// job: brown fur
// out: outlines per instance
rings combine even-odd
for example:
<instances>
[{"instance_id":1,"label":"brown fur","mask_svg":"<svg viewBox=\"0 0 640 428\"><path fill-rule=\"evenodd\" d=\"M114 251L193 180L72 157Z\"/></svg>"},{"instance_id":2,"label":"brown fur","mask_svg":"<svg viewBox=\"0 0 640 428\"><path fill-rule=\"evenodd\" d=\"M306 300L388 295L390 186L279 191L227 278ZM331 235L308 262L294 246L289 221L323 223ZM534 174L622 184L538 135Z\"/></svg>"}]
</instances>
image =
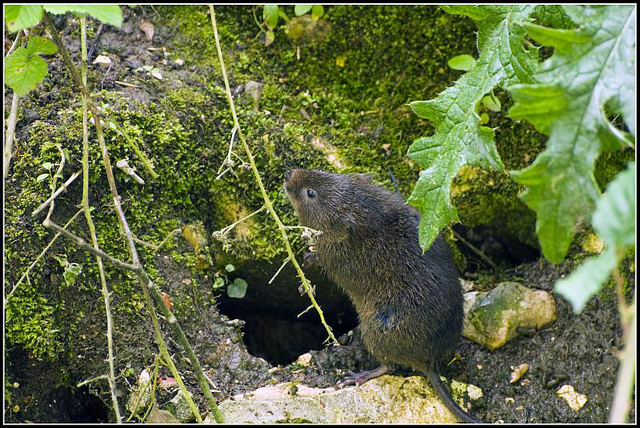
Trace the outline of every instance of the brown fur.
<instances>
[{"instance_id":1,"label":"brown fur","mask_svg":"<svg viewBox=\"0 0 640 428\"><path fill-rule=\"evenodd\" d=\"M361 333L367 349L383 364L396 363L427 373L437 373L439 365L451 356L459 340L463 318L463 299L458 273L446 243L440 236L424 255L418 243L419 213L405 202L401 196L371 182L370 177L360 174L336 174L314 170L295 169L286 175L285 190L297 213L301 224L324 232L318 239L315 259L332 280L346 292L352 301L359 316ZM312 190L313 198L308 195L308 189Z\"/></svg>"}]
</instances>

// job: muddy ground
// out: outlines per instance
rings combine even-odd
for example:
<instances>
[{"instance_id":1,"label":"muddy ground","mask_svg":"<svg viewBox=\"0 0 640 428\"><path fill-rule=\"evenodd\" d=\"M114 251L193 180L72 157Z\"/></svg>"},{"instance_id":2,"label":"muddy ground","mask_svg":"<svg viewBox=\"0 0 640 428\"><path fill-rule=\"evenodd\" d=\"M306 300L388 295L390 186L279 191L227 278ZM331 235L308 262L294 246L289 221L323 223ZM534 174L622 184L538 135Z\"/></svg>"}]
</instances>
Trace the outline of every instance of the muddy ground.
<instances>
[{"instance_id":1,"label":"muddy ground","mask_svg":"<svg viewBox=\"0 0 640 428\"><path fill-rule=\"evenodd\" d=\"M472 412L482 420L518 423L606 423L612 400L618 365L617 355L622 347L620 325L614 293L610 288L589 302L582 315L575 316L566 302L556 295L558 321L537 332L527 332L498 350L492 351L463 338L459 349L461 357L449 367L445 375L481 387L485 397ZM295 380L317 387L331 387L345 370L372 369L375 364L359 344L357 332L340 337L344 346L322 349L323 332L313 314L299 321L292 315L301 311L289 311L281 318L282 308L274 302L262 300L261 313L250 307L235 306L227 297L218 296L218 305L210 305L206 297L184 313L193 319L184 327L203 364L210 369L218 390L215 398L220 399L275 382ZM97 48L112 54L117 60L107 69L93 66L104 78L92 82L97 89L120 91L127 97L143 104L151 103L164 94L164 85L176 85L176 79L194 86L202 85L198 76L212 71L189 63L183 67L174 61L181 53L174 43L180 36L174 26L149 7L132 11L125 7L125 21L121 29L104 27ZM9 344L5 349L5 373L10 380L11 404L5 398L5 420L12 422L106 422L113 417L106 406L109 402L104 389L92 386L78 389L70 388L84 363L74 361L67 356L53 363L33 358L19 346ZM558 266L546 262L536 249L528 248L527 261L519 264L498 259L505 251L493 253L499 267L493 270L460 245L469 260L464 276L486 289L504 280L513 280L535 288L552 291L555 281L571 271L577 263L573 258ZM116 331L118 365L122 368L130 367L137 373L153 360L152 331L140 321L131 331ZM176 264L161 253L156 259L159 276L165 276L171 295L194 273ZM30 100L43 105L60 96L56 85L68 82L57 57L51 64L46 89L37 90ZM164 79L124 90L118 83L141 73L139 68L150 63L163 67ZM338 333L347 333L355 324L355 317L344 297L339 308L327 308L328 318ZM27 140L29 126L38 120L57 121L56 111L43 118L35 107L22 112L17 131L18 140ZM581 411L573 411L554 392L566 383L589 398ZM141 21L155 18L154 46L164 46L178 54L166 62L162 50L151 51L140 26ZM55 20L73 54L77 57L78 45L71 37L78 27L71 16ZM281 339L300 337L296 345L284 351L265 340L255 339L260 334L278 335ZM317 368L285 365L307 350L312 350ZM509 385L510 367L528 362L530 369L521 382ZM211 296L210 279L202 275L190 293ZM243 55L245 43L262 43L260 39L246 41L239 36L233 50L236 55ZM103 350L86 349L85 359L103 359ZM128 386L136 379L130 378L120 382L120 396L126 400ZM286 268L281 274L288 283L295 284L295 274ZM192 391L198 390L192 374L187 371L185 380ZM97 326L102 313L87 314L87 324L94 318ZM260 286L267 287L264 283L249 289L247 302ZM635 289L634 274L627 271L631 290ZM333 301L340 299L339 294L326 288ZM245 321L235 321L220 313L218 307L226 313ZM332 287L318 277L318 287ZM79 365L70 376L65 367ZM266 324L274 325L270 331L260 330ZM227 9L220 17L229 17L233 13ZM244 9L242 19L253 19ZM267 278L279 265L274 262ZM147 337L147 343L139 344L140 337ZM180 352L175 344L169 343L174 352ZM257 357L246 355L245 347ZM282 77L286 78L286 67L282 67ZM5 107L11 98L10 94L5 97ZM629 420L636 421L633 409ZM170 395L159 397L160 404ZM20 411L13 411L14 405L20 405ZM275 73L280 67L274 66L270 69ZM196 401L203 406L202 396ZM297 293L293 284L290 292Z\"/></svg>"}]
</instances>

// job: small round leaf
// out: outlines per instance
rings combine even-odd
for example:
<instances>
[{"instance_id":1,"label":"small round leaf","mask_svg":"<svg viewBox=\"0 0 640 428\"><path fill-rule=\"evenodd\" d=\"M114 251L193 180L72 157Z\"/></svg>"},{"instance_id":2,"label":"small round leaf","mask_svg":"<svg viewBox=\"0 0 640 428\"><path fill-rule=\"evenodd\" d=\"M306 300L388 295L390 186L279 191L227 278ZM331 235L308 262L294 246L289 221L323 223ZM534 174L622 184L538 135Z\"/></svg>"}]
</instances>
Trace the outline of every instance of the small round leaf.
<instances>
[{"instance_id":1,"label":"small round leaf","mask_svg":"<svg viewBox=\"0 0 640 428\"><path fill-rule=\"evenodd\" d=\"M464 71L470 71L475 65L476 61L472 56L465 54L459 55L452 58L448 61L448 64L452 69Z\"/></svg>"},{"instance_id":2,"label":"small round leaf","mask_svg":"<svg viewBox=\"0 0 640 428\"><path fill-rule=\"evenodd\" d=\"M241 278L236 278L233 282L228 285L227 289L227 293L229 297L234 298L242 298L245 296L248 285L246 281Z\"/></svg>"}]
</instances>

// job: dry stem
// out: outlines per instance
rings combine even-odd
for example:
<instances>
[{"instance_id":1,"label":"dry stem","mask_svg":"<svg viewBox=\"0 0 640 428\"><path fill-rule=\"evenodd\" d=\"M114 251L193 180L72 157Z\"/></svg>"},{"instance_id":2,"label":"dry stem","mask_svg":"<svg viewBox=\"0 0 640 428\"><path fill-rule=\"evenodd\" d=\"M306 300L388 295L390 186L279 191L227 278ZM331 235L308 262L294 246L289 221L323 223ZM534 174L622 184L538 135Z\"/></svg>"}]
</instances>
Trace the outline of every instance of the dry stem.
<instances>
[{"instance_id":1,"label":"dry stem","mask_svg":"<svg viewBox=\"0 0 640 428\"><path fill-rule=\"evenodd\" d=\"M265 189L250 149L245 139L238 121L230 89L218 34L215 16L215 12L213 6L209 4L214 35L223 78L230 107L234 123L248 159L255 178L266 206L277 225L283 239L288 255L302 282L304 288L311 301L313 306L320 316L321 322L327 331L329 337L335 345L339 344L325 320L323 312L317 303L313 295L312 288L308 280L305 276L293 253L286 231L286 228L275 211Z\"/></svg>"},{"instance_id":2,"label":"dry stem","mask_svg":"<svg viewBox=\"0 0 640 428\"><path fill-rule=\"evenodd\" d=\"M116 265L135 272L139 279L146 296L150 292L154 299L157 307L165 317L171 329L177 337L192 364L193 370L202 391L205 396L217 422L222 422L223 418L209 389L200 364L174 315L164 303L163 299L141 264L129 226L122 210L109 157L100 122L100 115L88 91L82 81L71 59L68 51L62 42L56 29L46 11L43 17L43 21L50 31L54 42L58 48L77 88L84 96L94 119L97 138L101 149L107 177L115 208L123 234L125 235L132 263L131 265L112 258L102 252L101 256L107 256L112 262L117 261ZM97 251L84 243L84 248L96 255ZM46 218L44 226L55 228L53 223ZM79 238L73 237L77 244L82 244L83 240ZM152 311L152 305L148 305L150 311ZM63 235L67 236L68 232L64 231ZM163 344L159 343L161 349Z\"/></svg>"}]
</instances>

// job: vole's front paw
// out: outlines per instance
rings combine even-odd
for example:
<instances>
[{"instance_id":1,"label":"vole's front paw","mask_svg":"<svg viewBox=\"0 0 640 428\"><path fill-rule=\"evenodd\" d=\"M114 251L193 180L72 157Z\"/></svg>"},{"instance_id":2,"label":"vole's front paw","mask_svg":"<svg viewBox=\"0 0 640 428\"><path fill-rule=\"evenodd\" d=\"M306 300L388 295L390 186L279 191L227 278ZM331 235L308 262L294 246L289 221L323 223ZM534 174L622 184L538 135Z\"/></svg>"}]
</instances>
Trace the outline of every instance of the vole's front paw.
<instances>
[{"instance_id":1,"label":"vole's front paw","mask_svg":"<svg viewBox=\"0 0 640 428\"><path fill-rule=\"evenodd\" d=\"M317 262L317 253L313 252L308 252L304 254L303 258L304 266L307 267L311 266Z\"/></svg>"}]
</instances>

